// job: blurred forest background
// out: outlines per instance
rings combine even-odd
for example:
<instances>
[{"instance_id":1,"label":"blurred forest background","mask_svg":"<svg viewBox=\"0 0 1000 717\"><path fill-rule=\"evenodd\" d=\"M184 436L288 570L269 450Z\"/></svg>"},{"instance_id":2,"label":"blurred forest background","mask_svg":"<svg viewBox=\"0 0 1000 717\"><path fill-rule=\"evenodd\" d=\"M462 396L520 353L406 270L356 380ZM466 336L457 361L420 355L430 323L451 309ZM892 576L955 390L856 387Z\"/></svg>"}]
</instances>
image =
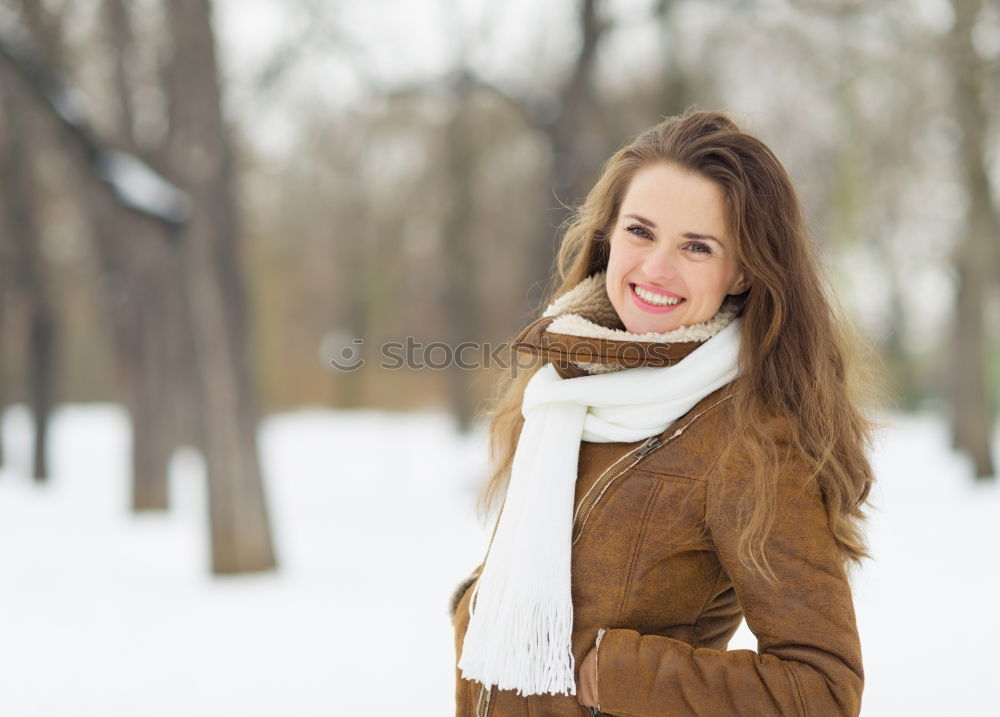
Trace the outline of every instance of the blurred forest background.
<instances>
[{"instance_id":1,"label":"blurred forest background","mask_svg":"<svg viewBox=\"0 0 1000 717\"><path fill-rule=\"evenodd\" d=\"M46 479L46 419L59 404L112 401L126 406L133 428L134 509L167 508L166 468L176 446L197 445L207 458L215 572L259 571L274 564L254 431L261 415L300 407L450 410L461 427L471 426L490 395L490 370L381 369L376 346L389 341L502 343L542 308L561 222L593 183L605 158L638 131L690 106L728 111L777 151L799 188L812 230L844 302L884 365L894 409L939 411L950 423L953 442L984 480L997 475L990 445L1000 392L1000 0L554 0L550 2L462 0L215 0L1 0L0 25L0 406L25 403L35 418L34 475ZM363 367L343 372L330 364L359 348Z\"/></svg>"}]
</instances>

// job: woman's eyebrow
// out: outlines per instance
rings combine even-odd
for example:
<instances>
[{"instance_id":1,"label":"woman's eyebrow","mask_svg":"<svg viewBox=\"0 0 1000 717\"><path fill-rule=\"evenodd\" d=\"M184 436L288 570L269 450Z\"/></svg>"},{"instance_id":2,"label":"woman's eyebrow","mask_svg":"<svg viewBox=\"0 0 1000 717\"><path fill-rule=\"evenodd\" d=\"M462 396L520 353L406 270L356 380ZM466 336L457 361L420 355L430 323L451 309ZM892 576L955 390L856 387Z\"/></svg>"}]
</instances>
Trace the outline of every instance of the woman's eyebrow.
<instances>
[{"instance_id":1,"label":"woman's eyebrow","mask_svg":"<svg viewBox=\"0 0 1000 717\"><path fill-rule=\"evenodd\" d=\"M652 221L639 215L633 214L629 214L625 217L635 219L646 226L650 228L656 228L656 224Z\"/></svg>"},{"instance_id":2,"label":"woman's eyebrow","mask_svg":"<svg viewBox=\"0 0 1000 717\"><path fill-rule=\"evenodd\" d=\"M723 245L722 241L716 237L711 235L705 235L692 232L685 232L682 236L686 238L697 240L711 240L721 245Z\"/></svg>"},{"instance_id":3,"label":"woman's eyebrow","mask_svg":"<svg viewBox=\"0 0 1000 717\"><path fill-rule=\"evenodd\" d=\"M694 232L687 232L681 235L685 238L696 240L711 240L723 245L723 242L715 236L696 233ZM634 219L646 226L653 229L656 229L656 224L652 221L646 218L636 214L628 214L624 217Z\"/></svg>"}]
</instances>

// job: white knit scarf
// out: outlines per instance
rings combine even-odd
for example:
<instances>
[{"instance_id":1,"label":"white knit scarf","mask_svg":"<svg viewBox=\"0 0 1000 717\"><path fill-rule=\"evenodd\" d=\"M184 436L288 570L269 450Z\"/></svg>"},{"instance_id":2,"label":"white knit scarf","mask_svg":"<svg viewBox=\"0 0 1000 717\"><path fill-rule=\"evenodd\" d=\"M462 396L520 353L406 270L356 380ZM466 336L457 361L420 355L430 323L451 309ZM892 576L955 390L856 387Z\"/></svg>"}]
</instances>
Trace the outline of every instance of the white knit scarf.
<instances>
[{"instance_id":1,"label":"white knit scarf","mask_svg":"<svg viewBox=\"0 0 1000 717\"><path fill-rule=\"evenodd\" d=\"M660 433L708 394L733 380L737 375L741 320L721 311L707 323L659 335L675 342L709 325L714 334L677 364L665 367L638 367L562 380L550 363L538 370L527 385L521 407L525 420L517 445L504 506L481 573L469 602L470 619L458 665L465 678L525 695L549 693L576 694L574 658L571 649L573 618L570 571L572 524L580 442L634 442ZM596 327L623 336L633 336L621 330ZM603 282L603 274L591 278ZM545 314L558 308L554 303Z\"/></svg>"}]
</instances>

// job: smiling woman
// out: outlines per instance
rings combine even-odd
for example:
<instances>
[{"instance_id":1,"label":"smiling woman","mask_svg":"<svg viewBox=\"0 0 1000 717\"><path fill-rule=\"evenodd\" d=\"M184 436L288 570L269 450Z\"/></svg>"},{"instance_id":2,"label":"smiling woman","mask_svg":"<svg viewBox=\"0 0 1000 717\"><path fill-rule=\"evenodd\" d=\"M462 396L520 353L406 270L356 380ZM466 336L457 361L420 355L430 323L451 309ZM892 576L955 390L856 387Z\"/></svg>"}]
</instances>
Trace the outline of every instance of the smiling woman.
<instances>
[{"instance_id":1,"label":"smiling woman","mask_svg":"<svg viewBox=\"0 0 1000 717\"><path fill-rule=\"evenodd\" d=\"M729 238L722 192L717 185L698 174L686 171L675 164L653 164L637 173L623 199L620 219L613 230L606 279L608 297L626 328L633 333L659 333L709 320L718 311L726 295L743 293L745 281Z\"/></svg>"},{"instance_id":2,"label":"smiling woman","mask_svg":"<svg viewBox=\"0 0 1000 717\"><path fill-rule=\"evenodd\" d=\"M490 424L493 473L485 496L504 499L486 559L454 595L458 717L568 717L599 713L634 716L820 715L853 717L859 713L864 675L847 568L866 555L861 509L873 481L867 453L871 427L853 393L851 335L828 296L793 186L780 162L765 145L718 112L690 112L653 126L613 155L564 236L558 263L560 284L543 315L524 328L513 344L548 361L504 384ZM758 651L726 649L742 618L758 639Z\"/></svg>"}]
</instances>

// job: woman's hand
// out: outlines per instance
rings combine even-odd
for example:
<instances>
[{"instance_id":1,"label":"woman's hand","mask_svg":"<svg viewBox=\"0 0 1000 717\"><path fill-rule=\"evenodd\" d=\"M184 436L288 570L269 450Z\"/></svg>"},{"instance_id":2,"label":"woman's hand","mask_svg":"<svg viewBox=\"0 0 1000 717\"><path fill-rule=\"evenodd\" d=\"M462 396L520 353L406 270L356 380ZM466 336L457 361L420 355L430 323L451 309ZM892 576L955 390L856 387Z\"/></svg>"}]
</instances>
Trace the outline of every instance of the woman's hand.
<instances>
[{"instance_id":1,"label":"woman's hand","mask_svg":"<svg viewBox=\"0 0 1000 717\"><path fill-rule=\"evenodd\" d=\"M577 683L577 699L583 706L596 708L598 703L597 649L595 645L586 655L580 665Z\"/></svg>"}]
</instances>

